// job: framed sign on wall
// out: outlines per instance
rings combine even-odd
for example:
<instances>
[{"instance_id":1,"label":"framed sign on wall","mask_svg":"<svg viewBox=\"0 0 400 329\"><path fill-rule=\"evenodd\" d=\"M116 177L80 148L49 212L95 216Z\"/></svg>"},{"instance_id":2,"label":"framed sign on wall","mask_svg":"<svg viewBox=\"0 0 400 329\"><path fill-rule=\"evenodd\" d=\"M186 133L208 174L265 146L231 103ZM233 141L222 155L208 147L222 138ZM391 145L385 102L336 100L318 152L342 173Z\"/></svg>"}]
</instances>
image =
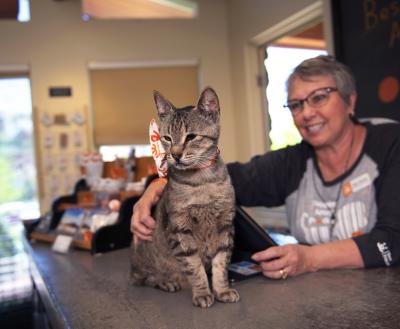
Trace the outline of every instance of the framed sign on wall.
<instances>
[{"instance_id":1,"label":"framed sign on wall","mask_svg":"<svg viewBox=\"0 0 400 329\"><path fill-rule=\"evenodd\" d=\"M334 38L336 58L349 66L355 75L358 93L358 98L356 112L359 117L385 117L400 120L400 2L395 0L331 0L334 30Z\"/></svg>"}]
</instances>

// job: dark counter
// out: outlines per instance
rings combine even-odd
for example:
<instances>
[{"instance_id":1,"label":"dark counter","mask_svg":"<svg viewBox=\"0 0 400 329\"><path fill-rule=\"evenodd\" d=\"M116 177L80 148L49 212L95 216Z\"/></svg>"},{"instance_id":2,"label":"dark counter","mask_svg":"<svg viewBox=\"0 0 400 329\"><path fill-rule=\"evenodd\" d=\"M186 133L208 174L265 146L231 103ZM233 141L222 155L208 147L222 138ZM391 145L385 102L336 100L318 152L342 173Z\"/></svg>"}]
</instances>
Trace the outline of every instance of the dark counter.
<instances>
[{"instance_id":1,"label":"dark counter","mask_svg":"<svg viewBox=\"0 0 400 329\"><path fill-rule=\"evenodd\" d=\"M65 327L85 329L118 328L147 328L151 329L160 328L182 329L203 328L230 329L243 328L247 329L262 328L356 328L398 328L400 321L399 311L400 289L400 267L362 270L345 270L323 271L277 281L259 277L234 284L241 296L241 301L237 304L225 304L217 302L209 309L202 309L192 306L190 290L185 290L175 293L168 293L148 287L135 287L129 285L129 249L124 249L94 256L87 252L74 250L67 255L53 253L48 245L33 244L33 255L40 273L54 302Z\"/></svg>"}]
</instances>

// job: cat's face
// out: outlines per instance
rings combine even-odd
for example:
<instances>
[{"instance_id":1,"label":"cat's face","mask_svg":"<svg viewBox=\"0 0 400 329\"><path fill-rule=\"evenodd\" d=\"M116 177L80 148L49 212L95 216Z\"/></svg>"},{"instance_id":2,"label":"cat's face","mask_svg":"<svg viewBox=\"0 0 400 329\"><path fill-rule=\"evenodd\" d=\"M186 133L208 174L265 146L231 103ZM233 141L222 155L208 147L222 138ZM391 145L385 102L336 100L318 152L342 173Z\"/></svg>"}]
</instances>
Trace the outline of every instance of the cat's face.
<instances>
[{"instance_id":1,"label":"cat's face","mask_svg":"<svg viewBox=\"0 0 400 329\"><path fill-rule=\"evenodd\" d=\"M219 127L219 111L220 111L218 98L214 90L208 87L202 93L199 99L197 106L190 106L182 108L176 108L158 92L154 92L154 96L160 121L160 131L161 141L167 154L168 166L174 167L181 170L200 168L205 165L216 156L220 128Z\"/></svg>"}]
</instances>

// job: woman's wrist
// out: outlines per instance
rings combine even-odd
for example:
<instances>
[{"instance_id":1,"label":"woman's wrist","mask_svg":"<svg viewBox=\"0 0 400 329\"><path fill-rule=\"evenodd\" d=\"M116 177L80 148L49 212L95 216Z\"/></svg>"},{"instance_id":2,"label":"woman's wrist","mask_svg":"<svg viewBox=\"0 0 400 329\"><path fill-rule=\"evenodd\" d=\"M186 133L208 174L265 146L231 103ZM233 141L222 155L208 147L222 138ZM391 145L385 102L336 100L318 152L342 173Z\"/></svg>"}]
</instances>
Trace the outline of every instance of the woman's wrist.
<instances>
[{"instance_id":1,"label":"woman's wrist","mask_svg":"<svg viewBox=\"0 0 400 329\"><path fill-rule=\"evenodd\" d=\"M160 177L155 179L150 183L154 184L152 183L160 183L166 185L168 183L168 179L165 177Z\"/></svg>"},{"instance_id":2,"label":"woman's wrist","mask_svg":"<svg viewBox=\"0 0 400 329\"><path fill-rule=\"evenodd\" d=\"M356 244L353 239L346 239L344 240L338 240L322 244L311 246L308 257L308 264L310 271L315 271L324 269L347 268L360 268L364 267L362 256Z\"/></svg>"},{"instance_id":3,"label":"woman's wrist","mask_svg":"<svg viewBox=\"0 0 400 329\"><path fill-rule=\"evenodd\" d=\"M314 245L316 246L309 246L308 249L307 265L309 273L310 272L315 272L319 270L320 268L318 259L319 254L318 245Z\"/></svg>"}]
</instances>

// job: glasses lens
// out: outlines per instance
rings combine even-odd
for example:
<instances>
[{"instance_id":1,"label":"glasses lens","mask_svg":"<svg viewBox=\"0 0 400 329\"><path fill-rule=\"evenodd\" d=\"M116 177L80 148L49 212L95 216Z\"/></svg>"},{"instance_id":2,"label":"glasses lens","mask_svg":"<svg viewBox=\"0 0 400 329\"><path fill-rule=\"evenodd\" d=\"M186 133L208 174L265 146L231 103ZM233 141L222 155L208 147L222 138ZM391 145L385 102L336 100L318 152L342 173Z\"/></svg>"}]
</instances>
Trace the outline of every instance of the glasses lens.
<instances>
[{"instance_id":1,"label":"glasses lens","mask_svg":"<svg viewBox=\"0 0 400 329\"><path fill-rule=\"evenodd\" d=\"M324 105L327 101L329 96L329 93L325 90L316 90L314 94L310 95L308 99L308 103L312 106L314 106L316 107Z\"/></svg>"},{"instance_id":2,"label":"glasses lens","mask_svg":"<svg viewBox=\"0 0 400 329\"><path fill-rule=\"evenodd\" d=\"M302 103L299 101L295 101L288 103L287 106L293 114L294 113L295 113L301 110L302 106Z\"/></svg>"}]
</instances>

